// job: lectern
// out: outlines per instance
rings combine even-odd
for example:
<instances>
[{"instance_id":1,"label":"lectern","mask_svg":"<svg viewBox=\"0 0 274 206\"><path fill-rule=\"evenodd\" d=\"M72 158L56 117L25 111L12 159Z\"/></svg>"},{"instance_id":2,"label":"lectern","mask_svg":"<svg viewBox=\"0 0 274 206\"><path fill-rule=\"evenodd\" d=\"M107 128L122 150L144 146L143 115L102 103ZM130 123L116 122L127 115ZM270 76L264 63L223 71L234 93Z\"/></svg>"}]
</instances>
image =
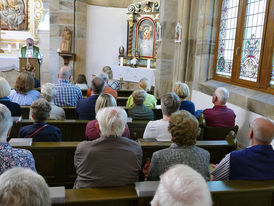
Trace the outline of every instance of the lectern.
<instances>
[{"instance_id":1,"label":"lectern","mask_svg":"<svg viewBox=\"0 0 274 206\"><path fill-rule=\"evenodd\" d=\"M28 65L30 65L34 67L33 74L34 72L35 78L37 78L40 82L40 63L38 58L27 58L22 57L18 58L20 59L20 72L27 71L26 69Z\"/></svg>"}]
</instances>

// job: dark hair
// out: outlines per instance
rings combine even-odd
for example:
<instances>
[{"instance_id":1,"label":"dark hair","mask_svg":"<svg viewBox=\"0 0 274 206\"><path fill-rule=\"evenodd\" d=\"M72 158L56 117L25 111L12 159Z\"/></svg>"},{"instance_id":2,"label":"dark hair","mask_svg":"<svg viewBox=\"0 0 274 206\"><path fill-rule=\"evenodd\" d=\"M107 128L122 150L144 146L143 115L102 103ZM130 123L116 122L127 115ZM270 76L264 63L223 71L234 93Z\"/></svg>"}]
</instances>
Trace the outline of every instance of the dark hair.
<instances>
[{"instance_id":1,"label":"dark hair","mask_svg":"<svg viewBox=\"0 0 274 206\"><path fill-rule=\"evenodd\" d=\"M28 72L21 72L19 76L17 77L15 85L15 89L17 93L25 94L29 91L34 89L34 78L32 74Z\"/></svg>"},{"instance_id":2,"label":"dark hair","mask_svg":"<svg viewBox=\"0 0 274 206\"><path fill-rule=\"evenodd\" d=\"M83 84L87 84L86 76L83 74L79 74L77 78L76 83Z\"/></svg>"},{"instance_id":3,"label":"dark hair","mask_svg":"<svg viewBox=\"0 0 274 206\"><path fill-rule=\"evenodd\" d=\"M91 84L91 88L93 93L96 94L101 94L103 92L105 85L105 84L104 80L98 77L94 77L96 78L92 79Z\"/></svg>"}]
</instances>

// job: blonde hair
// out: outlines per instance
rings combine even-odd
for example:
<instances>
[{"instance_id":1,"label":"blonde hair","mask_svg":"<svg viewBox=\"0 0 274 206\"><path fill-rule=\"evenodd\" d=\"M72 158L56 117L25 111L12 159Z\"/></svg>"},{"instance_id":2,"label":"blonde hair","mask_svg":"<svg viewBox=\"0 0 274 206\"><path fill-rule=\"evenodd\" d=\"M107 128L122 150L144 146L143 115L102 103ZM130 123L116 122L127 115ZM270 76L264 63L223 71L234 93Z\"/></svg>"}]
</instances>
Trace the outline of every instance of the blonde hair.
<instances>
[{"instance_id":1,"label":"blonde hair","mask_svg":"<svg viewBox=\"0 0 274 206\"><path fill-rule=\"evenodd\" d=\"M34 78L32 74L28 72L21 72L19 76L18 76L16 80L15 89L17 93L25 94L29 91L34 89Z\"/></svg>"},{"instance_id":2,"label":"blonde hair","mask_svg":"<svg viewBox=\"0 0 274 206\"><path fill-rule=\"evenodd\" d=\"M107 93L105 94L101 94L96 101L95 109L95 113L96 113L102 108L113 106L117 106L117 105L116 101L113 96Z\"/></svg>"},{"instance_id":3,"label":"blonde hair","mask_svg":"<svg viewBox=\"0 0 274 206\"><path fill-rule=\"evenodd\" d=\"M5 78L1 77L0 78L0 98L7 97L10 93L11 89L9 84Z\"/></svg>"},{"instance_id":4,"label":"blonde hair","mask_svg":"<svg viewBox=\"0 0 274 206\"><path fill-rule=\"evenodd\" d=\"M188 85L184 83L180 82L176 82L174 86L173 91L181 98L186 98L190 95L190 91Z\"/></svg>"},{"instance_id":5,"label":"blonde hair","mask_svg":"<svg viewBox=\"0 0 274 206\"><path fill-rule=\"evenodd\" d=\"M147 78L143 78L139 81L138 86L139 87L137 88L142 89L146 91L150 89L150 83L148 79Z\"/></svg>"}]
</instances>

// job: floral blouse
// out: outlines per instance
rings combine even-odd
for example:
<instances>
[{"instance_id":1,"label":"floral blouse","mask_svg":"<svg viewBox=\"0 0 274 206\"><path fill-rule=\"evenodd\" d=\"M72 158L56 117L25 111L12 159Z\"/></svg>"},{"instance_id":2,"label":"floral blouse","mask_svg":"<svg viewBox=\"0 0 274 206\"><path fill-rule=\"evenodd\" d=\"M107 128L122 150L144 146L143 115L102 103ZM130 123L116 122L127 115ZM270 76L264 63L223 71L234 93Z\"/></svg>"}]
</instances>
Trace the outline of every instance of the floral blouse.
<instances>
[{"instance_id":1,"label":"floral blouse","mask_svg":"<svg viewBox=\"0 0 274 206\"><path fill-rule=\"evenodd\" d=\"M17 149L13 148L7 143L0 143L0 175L6 171L8 169L14 167L24 167L32 169L34 171L36 171L35 164L35 162L32 154L29 150L21 149Z\"/></svg>"}]
</instances>

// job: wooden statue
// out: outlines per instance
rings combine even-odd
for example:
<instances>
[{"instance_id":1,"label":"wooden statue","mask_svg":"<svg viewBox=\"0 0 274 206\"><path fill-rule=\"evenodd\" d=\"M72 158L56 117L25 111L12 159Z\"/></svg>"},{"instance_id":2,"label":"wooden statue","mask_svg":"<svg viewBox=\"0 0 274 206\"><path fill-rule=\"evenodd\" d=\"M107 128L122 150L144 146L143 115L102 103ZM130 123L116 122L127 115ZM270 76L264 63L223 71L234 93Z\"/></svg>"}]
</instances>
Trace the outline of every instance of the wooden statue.
<instances>
[{"instance_id":1,"label":"wooden statue","mask_svg":"<svg viewBox=\"0 0 274 206\"><path fill-rule=\"evenodd\" d=\"M71 31L66 27L65 27L62 33L62 39L60 47L60 51L63 52L65 52L70 53L71 51L72 35Z\"/></svg>"}]
</instances>

